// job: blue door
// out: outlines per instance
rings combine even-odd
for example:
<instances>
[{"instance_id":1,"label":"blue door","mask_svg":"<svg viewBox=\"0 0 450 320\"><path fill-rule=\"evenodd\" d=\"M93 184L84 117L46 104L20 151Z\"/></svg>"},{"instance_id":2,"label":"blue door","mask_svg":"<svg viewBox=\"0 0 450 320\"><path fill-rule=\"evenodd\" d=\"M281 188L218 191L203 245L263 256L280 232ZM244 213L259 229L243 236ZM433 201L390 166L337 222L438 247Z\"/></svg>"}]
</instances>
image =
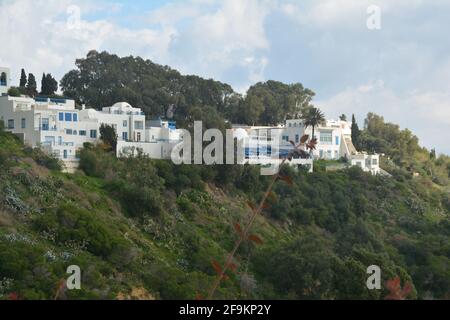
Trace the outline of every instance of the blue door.
<instances>
[{"instance_id":1,"label":"blue door","mask_svg":"<svg viewBox=\"0 0 450 320\"><path fill-rule=\"evenodd\" d=\"M67 159L68 157L68 153L66 149L65 151L64 149L63 154L64 159Z\"/></svg>"}]
</instances>

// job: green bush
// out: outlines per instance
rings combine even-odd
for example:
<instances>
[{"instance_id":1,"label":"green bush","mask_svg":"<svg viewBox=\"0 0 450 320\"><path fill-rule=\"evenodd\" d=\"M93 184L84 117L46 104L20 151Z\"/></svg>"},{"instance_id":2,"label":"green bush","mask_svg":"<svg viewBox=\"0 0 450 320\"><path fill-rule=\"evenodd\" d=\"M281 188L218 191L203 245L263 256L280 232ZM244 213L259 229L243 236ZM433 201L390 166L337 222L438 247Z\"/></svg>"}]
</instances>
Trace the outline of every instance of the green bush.
<instances>
[{"instance_id":1,"label":"green bush","mask_svg":"<svg viewBox=\"0 0 450 320\"><path fill-rule=\"evenodd\" d=\"M55 232L55 238L58 243L64 246L72 242L76 242L81 247L85 246L88 251L97 256L108 257L119 244L123 241L110 228L106 226L104 222L100 221L93 216L92 213L84 209L78 208L72 205L63 205L54 213L48 213L36 219L34 223L37 230L42 231Z\"/></svg>"}]
</instances>

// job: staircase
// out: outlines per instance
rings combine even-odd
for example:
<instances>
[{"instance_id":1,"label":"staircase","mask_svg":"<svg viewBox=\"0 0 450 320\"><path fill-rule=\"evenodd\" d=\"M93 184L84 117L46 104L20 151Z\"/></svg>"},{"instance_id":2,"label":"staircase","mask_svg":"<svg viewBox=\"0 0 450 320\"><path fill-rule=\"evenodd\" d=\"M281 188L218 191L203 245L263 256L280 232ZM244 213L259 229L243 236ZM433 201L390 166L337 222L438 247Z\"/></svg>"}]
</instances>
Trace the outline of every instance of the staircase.
<instances>
[{"instance_id":1,"label":"staircase","mask_svg":"<svg viewBox=\"0 0 450 320\"><path fill-rule=\"evenodd\" d=\"M354 155L358 153L350 137L345 137L344 139L347 149L349 153L349 155Z\"/></svg>"}]
</instances>

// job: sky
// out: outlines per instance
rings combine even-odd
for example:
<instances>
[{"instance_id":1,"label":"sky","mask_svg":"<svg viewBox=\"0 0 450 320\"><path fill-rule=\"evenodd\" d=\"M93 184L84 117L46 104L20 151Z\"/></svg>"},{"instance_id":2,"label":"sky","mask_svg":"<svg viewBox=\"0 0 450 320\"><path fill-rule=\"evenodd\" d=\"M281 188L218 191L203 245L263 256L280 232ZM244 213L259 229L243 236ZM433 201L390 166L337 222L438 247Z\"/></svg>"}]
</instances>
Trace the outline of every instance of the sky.
<instances>
[{"instance_id":1,"label":"sky","mask_svg":"<svg viewBox=\"0 0 450 320\"><path fill-rule=\"evenodd\" d=\"M18 83L21 68L33 73L40 79L43 72L52 73L58 80L68 71L74 68L75 59L85 57L89 49L104 50L123 56L135 55L172 67L185 74L193 74L229 83L238 91L243 93L252 85L261 81L276 80L288 83L300 83L317 93L313 103L325 112L328 118L336 118L341 114L355 114L361 126L368 111L380 114L388 121L409 129L418 136L422 145L450 155L450 44L448 33L450 29L450 0L184 0L131 0L0 0L0 66L11 67L13 83ZM379 22L379 28L368 28L368 20ZM369 9L379 8L377 15Z\"/></svg>"}]
</instances>

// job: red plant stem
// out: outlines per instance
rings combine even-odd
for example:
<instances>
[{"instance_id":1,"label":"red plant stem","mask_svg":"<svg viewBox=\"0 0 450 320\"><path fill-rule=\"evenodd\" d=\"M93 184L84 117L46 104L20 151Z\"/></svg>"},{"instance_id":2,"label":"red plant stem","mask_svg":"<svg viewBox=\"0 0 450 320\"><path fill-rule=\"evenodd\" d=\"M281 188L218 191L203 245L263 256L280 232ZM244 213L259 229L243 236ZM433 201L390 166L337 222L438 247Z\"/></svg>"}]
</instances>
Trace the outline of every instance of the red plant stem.
<instances>
[{"instance_id":1,"label":"red plant stem","mask_svg":"<svg viewBox=\"0 0 450 320\"><path fill-rule=\"evenodd\" d=\"M278 172L273 178L266 191L257 209L258 210L252 210L253 212L248 222L236 243L233 249L228 256L227 260L219 275L217 277L208 295L207 300L212 300L216 291L224 277L226 272L229 268L233 261L235 255L238 250L243 242L248 238L249 232L255 221L257 216L261 213L265 203L269 196L277 180L280 176ZM284 159L279 167L281 168L288 159Z\"/></svg>"}]
</instances>

